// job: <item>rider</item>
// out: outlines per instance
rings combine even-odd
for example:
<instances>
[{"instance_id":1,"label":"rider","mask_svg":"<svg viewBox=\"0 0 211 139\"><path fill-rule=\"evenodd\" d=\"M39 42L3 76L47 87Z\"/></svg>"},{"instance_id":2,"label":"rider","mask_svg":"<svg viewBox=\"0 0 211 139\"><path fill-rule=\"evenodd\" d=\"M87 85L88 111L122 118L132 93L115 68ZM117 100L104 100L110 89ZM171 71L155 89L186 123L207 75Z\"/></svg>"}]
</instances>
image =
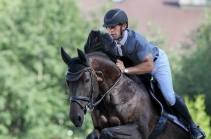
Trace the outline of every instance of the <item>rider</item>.
<instances>
[{"instance_id":1,"label":"rider","mask_svg":"<svg viewBox=\"0 0 211 139\"><path fill-rule=\"evenodd\" d=\"M128 19L126 14L123 10L115 8L110 10L105 14L103 27L105 27L112 39L116 41L118 50L120 55L128 58L135 63L135 66L129 67L125 67L121 60L117 60L116 65L121 69L122 73L129 74L134 74L138 75L147 73L151 73L157 81L160 89L169 106L179 115L190 125L190 130L193 136L197 139L203 139L206 135L200 128L196 126L183 100L177 95L175 93L173 89L171 71L167 55L163 50L154 45L154 43L150 43L140 34L134 31L135 30L128 29Z\"/></svg>"}]
</instances>

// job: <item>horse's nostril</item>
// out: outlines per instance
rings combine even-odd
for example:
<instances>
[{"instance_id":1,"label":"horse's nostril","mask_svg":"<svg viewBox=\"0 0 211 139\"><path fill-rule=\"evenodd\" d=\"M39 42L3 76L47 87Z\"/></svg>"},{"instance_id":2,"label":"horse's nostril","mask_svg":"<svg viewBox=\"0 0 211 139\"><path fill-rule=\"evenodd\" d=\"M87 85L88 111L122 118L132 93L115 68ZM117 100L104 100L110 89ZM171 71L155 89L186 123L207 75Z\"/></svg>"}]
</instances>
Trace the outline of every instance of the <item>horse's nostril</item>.
<instances>
[{"instance_id":1,"label":"horse's nostril","mask_svg":"<svg viewBox=\"0 0 211 139\"><path fill-rule=\"evenodd\" d=\"M74 122L75 123L81 123L82 121L82 117L80 115L76 115L74 116L69 116L70 120Z\"/></svg>"},{"instance_id":2,"label":"horse's nostril","mask_svg":"<svg viewBox=\"0 0 211 139\"><path fill-rule=\"evenodd\" d=\"M81 122L81 116L78 116L77 120L80 122Z\"/></svg>"}]
</instances>

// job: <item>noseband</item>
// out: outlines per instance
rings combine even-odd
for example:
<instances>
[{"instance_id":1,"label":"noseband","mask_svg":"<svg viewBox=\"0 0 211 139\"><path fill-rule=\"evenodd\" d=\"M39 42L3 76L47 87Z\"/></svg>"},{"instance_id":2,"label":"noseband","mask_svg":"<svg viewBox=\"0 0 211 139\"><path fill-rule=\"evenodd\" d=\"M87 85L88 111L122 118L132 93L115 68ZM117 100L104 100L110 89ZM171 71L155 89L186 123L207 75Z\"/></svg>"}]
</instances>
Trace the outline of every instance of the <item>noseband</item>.
<instances>
[{"instance_id":1,"label":"noseband","mask_svg":"<svg viewBox=\"0 0 211 139\"><path fill-rule=\"evenodd\" d=\"M91 78L91 89L88 97L82 96L72 96L70 99L70 103L75 102L78 104L79 104L79 105L84 112L85 114L87 110L93 111L95 106L96 106L102 101L106 94L108 94L109 91L117 84L121 77L121 75L118 79L106 92L98 101L94 103L94 101L93 94L95 90L94 87L94 75L92 71L91 67L87 68L86 68L82 71L83 73L87 71L90 72ZM88 102L85 106L81 104L79 100L86 101ZM67 74L70 73L68 70ZM71 80L68 80L68 77L67 80L69 81ZM82 75L81 73L80 77Z\"/></svg>"}]
</instances>

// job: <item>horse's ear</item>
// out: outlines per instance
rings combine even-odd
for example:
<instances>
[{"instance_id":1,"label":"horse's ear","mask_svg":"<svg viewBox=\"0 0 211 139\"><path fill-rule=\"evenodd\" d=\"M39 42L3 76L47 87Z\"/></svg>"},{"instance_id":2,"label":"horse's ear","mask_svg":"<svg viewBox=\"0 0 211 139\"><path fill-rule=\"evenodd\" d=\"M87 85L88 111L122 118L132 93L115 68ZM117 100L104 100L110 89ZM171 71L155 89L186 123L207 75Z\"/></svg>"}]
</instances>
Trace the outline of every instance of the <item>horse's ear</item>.
<instances>
[{"instance_id":1,"label":"horse's ear","mask_svg":"<svg viewBox=\"0 0 211 139\"><path fill-rule=\"evenodd\" d=\"M83 65L88 66L90 66L90 63L84 52L79 49L77 49L78 53L78 56Z\"/></svg>"},{"instance_id":2,"label":"horse's ear","mask_svg":"<svg viewBox=\"0 0 211 139\"><path fill-rule=\"evenodd\" d=\"M72 58L66 53L62 47L61 48L61 56L64 62L68 65L72 60Z\"/></svg>"}]
</instances>

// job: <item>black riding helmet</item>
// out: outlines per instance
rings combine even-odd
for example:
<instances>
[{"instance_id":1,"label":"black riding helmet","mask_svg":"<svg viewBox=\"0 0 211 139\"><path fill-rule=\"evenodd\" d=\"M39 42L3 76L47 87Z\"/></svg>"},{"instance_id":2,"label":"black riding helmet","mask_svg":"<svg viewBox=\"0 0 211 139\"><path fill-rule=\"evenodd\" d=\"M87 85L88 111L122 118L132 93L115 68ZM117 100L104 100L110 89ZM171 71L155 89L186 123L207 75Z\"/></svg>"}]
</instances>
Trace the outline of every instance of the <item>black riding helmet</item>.
<instances>
[{"instance_id":1,"label":"black riding helmet","mask_svg":"<svg viewBox=\"0 0 211 139\"><path fill-rule=\"evenodd\" d=\"M107 12L104 17L104 22L103 27L111 27L119 24L123 25L121 24L127 23L127 28L128 26L128 18L126 14L123 10L116 8L114 9L112 9Z\"/></svg>"}]
</instances>

